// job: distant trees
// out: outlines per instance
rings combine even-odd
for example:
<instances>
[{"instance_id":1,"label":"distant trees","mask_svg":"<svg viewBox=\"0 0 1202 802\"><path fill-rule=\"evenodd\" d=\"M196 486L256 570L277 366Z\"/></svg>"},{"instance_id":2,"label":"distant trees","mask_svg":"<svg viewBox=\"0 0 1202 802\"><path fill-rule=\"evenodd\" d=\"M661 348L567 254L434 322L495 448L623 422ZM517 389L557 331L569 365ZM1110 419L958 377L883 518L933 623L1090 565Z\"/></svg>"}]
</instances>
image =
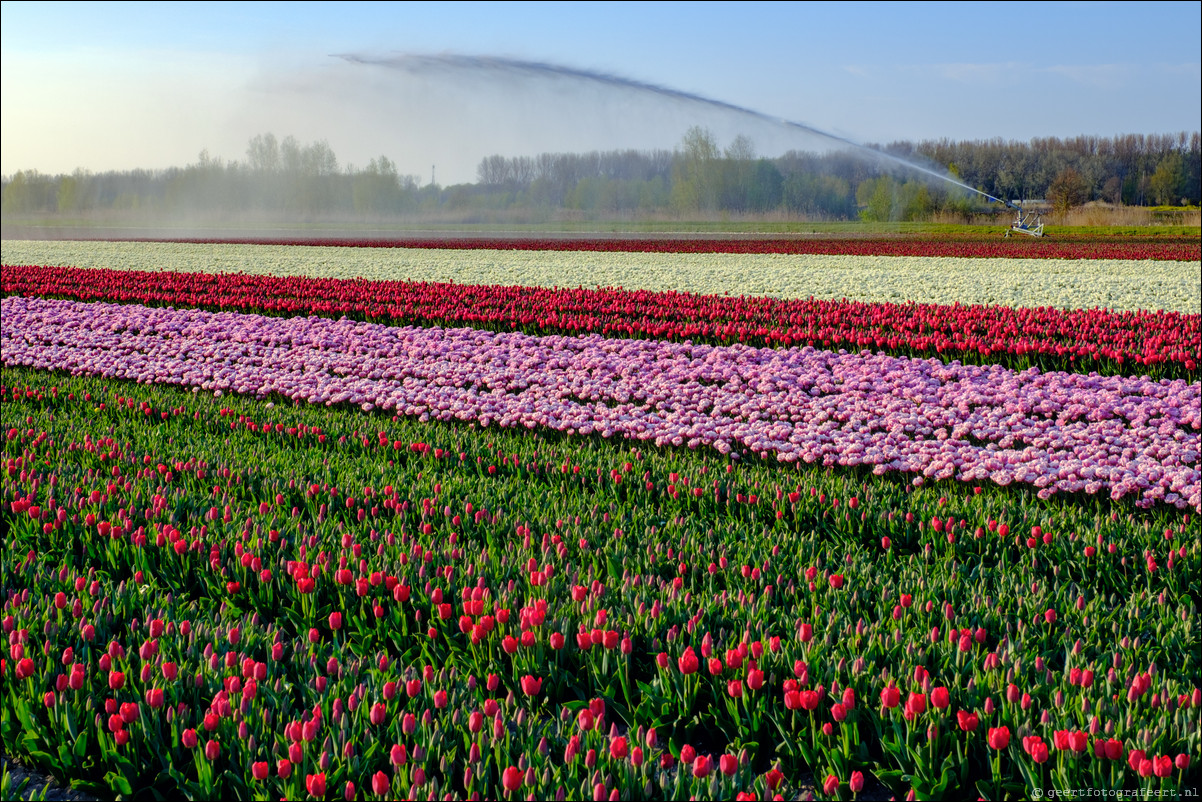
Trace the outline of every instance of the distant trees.
<instances>
[{"instance_id":1,"label":"distant trees","mask_svg":"<svg viewBox=\"0 0 1202 802\"><path fill-rule=\"evenodd\" d=\"M1158 205L1173 205L1182 202L1187 182L1184 159L1179 152L1174 152L1162 159L1148 181L1148 188L1152 201Z\"/></svg>"},{"instance_id":2,"label":"distant trees","mask_svg":"<svg viewBox=\"0 0 1202 802\"><path fill-rule=\"evenodd\" d=\"M1059 172L1048 187L1046 200L1050 203L1054 211L1062 213L1074 207L1082 205L1085 201L1088 188L1086 180L1072 167L1066 167Z\"/></svg>"},{"instance_id":3,"label":"distant trees","mask_svg":"<svg viewBox=\"0 0 1202 802\"><path fill-rule=\"evenodd\" d=\"M396 162L381 154L362 168L341 164L327 141L307 143L265 132L249 139L244 160L226 162L203 151L193 164L165 170L45 175L28 169L3 178L3 214L82 214L106 209L217 215L253 213L301 220L333 216L385 217L448 210L461 214L515 211L547 216L561 210L595 216L654 214L694 215L787 213L827 219L918 220L938 211L966 216L985 207L981 198L915 172L849 150L816 154L792 151L776 158L760 157L751 139L741 135L722 147L711 130L693 126L674 150L625 150L484 157L477 167L476 183L441 188L400 173ZM877 149L935 171L946 170L958 180L1000 199L1044 199L1060 210L1096 200L1129 205L1198 204L1202 198L1202 147L1198 133L1035 139L1025 143L1001 140L896 142Z\"/></svg>"},{"instance_id":4,"label":"distant trees","mask_svg":"<svg viewBox=\"0 0 1202 802\"><path fill-rule=\"evenodd\" d=\"M1198 132L1151 135L1126 134L1111 138L1084 136L1062 139L1051 137L1022 142L995 140L957 142L942 140L918 142L913 148L939 165L955 164L965 182L995 196L1010 199L1046 198L1054 180L1069 167L1077 173L1084 185L1084 203L1095 199L1131 205L1145 205L1152 202L1152 177L1163 162L1181 159L1175 204L1183 199L1196 206L1202 199L1202 141ZM1166 190L1175 183L1163 174L1157 185ZM1165 173L1174 174L1170 166Z\"/></svg>"},{"instance_id":5,"label":"distant trees","mask_svg":"<svg viewBox=\"0 0 1202 802\"><path fill-rule=\"evenodd\" d=\"M55 186L57 182L53 179L40 174L35 170L19 171L5 184L0 208L6 214L24 214L58 207Z\"/></svg>"},{"instance_id":6,"label":"distant trees","mask_svg":"<svg viewBox=\"0 0 1202 802\"><path fill-rule=\"evenodd\" d=\"M253 171L264 173L275 173L280 171L281 163L280 148L275 136L271 133L257 135L249 141L247 151L247 159L249 168Z\"/></svg>"},{"instance_id":7,"label":"distant trees","mask_svg":"<svg viewBox=\"0 0 1202 802\"><path fill-rule=\"evenodd\" d=\"M926 219L934 208L934 203L926 182L913 180L909 181L899 181L888 175L861 182L856 194L862 220L882 222L895 221L912 221Z\"/></svg>"},{"instance_id":8,"label":"distant trees","mask_svg":"<svg viewBox=\"0 0 1202 802\"><path fill-rule=\"evenodd\" d=\"M673 208L680 212L704 212L716 209L718 204L719 168L718 162L720 151L712 132L699 126L693 126L685 133L673 165L670 201Z\"/></svg>"},{"instance_id":9,"label":"distant trees","mask_svg":"<svg viewBox=\"0 0 1202 802\"><path fill-rule=\"evenodd\" d=\"M411 212L416 206L417 177L409 175L399 176L395 163L382 155L371 160L365 170L354 174L352 191L353 205L356 213L370 215L384 215Z\"/></svg>"}]
</instances>

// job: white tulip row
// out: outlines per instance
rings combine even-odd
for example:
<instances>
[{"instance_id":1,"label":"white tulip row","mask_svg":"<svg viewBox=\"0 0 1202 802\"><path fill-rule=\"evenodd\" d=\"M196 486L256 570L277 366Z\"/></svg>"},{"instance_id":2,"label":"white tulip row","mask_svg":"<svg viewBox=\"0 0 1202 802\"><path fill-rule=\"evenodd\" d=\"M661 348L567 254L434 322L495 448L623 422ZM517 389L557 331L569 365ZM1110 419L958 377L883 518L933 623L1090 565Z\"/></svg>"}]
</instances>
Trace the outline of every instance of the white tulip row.
<instances>
[{"instance_id":1,"label":"white tulip row","mask_svg":"<svg viewBox=\"0 0 1202 802\"><path fill-rule=\"evenodd\" d=\"M855 301L982 304L1028 307L1139 309L1202 313L1202 291L1198 279L1202 262L799 255L689 254L568 251L475 250L82 241L4 241L0 249L3 264L53 265L97 268L291 275L557 287L598 286L792 298L846 299Z\"/></svg>"}]
</instances>

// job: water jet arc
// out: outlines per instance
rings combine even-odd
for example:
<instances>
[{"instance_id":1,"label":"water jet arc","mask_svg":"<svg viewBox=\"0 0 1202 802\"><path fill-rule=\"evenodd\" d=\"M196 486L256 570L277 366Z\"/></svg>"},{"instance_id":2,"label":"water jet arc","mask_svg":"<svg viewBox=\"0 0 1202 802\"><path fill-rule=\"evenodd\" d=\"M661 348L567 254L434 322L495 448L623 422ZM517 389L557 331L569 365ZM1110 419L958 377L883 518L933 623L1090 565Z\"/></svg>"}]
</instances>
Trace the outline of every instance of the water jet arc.
<instances>
[{"instance_id":1,"label":"water jet arc","mask_svg":"<svg viewBox=\"0 0 1202 802\"><path fill-rule=\"evenodd\" d=\"M497 56L478 56L458 54L423 54L405 53L383 56L350 53L333 55L351 64L381 67L416 74L426 74L438 72L477 72L532 78L579 80L609 87L638 91L674 100L705 105L717 109L748 116L755 119L823 138L861 152L875 159L887 162L957 186L1013 209L1017 208L1013 203L993 196L944 174L881 151L872 149L844 137L824 131L802 123L773 116L747 107L668 87L604 72L566 66L546 62L516 59Z\"/></svg>"}]
</instances>

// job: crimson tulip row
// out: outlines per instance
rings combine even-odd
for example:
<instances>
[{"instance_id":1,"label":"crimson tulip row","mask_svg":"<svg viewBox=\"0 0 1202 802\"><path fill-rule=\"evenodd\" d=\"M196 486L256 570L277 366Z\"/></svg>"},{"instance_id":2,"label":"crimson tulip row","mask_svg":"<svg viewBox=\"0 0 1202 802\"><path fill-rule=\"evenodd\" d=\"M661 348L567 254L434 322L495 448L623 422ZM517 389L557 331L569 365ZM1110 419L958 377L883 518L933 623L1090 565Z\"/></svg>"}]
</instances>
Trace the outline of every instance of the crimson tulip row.
<instances>
[{"instance_id":1,"label":"crimson tulip row","mask_svg":"<svg viewBox=\"0 0 1202 802\"><path fill-rule=\"evenodd\" d=\"M616 252L779 254L813 254L859 256L893 256L1062 259L1119 259L1197 261L1202 257L1202 245L1197 237L1180 237L1112 239L1050 238L1035 240L1023 239L944 237L925 235L918 237L866 238L805 238L779 239L755 237L741 238L531 238L509 237L485 238L405 238L401 239L323 238L272 239L268 238L201 238L114 240L119 241L152 241L209 244L255 244L391 248L520 250Z\"/></svg>"},{"instance_id":2,"label":"crimson tulip row","mask_svg":"<svg viewBox=\"0 0 1202 802\"><path fill-rule=\"evenodd\" d=\"M17 672L14 716L48 738L34 750L116 790L130 766L155 767L166 754L179 776L134 773L132 779L197 798L219 785L230 795L512 795L573 798L797 795L802 771L812 771L830 797L875 777L899 793L1013 795L1090 780L1102 788L1173 790L1196 777L1198 677L1187 665L1186 600L1198 577L1197 522L1189 516L1092 511L997 489L955 493L797 470L798 488L779 485L791 470L704 457L365 417L359 412L207 398L170 389L57 377L6 368L3 490L5 587L22 589L4 605L11 671ZM721 478L721 493L691 494L713 474Z\"/></svg>"},{"instance_id":3,"label":"crimson tulip row","mask_svg":"<svg viewBox=\"0 0 1202 802\"><path fill-rule=\"evenodd\" d=\"M1033 365L1080 372L1147 373L1155 377L1196 379L1202 359L1202 316L1170 312L1116 312L1105 310L1018 309L1000 306L952 306L709 296L683 293L594 289L561 289L219 274L129 271L5 265L2 280L3 294L236 311L275 315L345 316L393 325L465 326L532 333L597 333L611 337L631 337L788 347L797 345L878 349L894 354L921 355L1024 368Z\"/></svg>"}]
</instances>

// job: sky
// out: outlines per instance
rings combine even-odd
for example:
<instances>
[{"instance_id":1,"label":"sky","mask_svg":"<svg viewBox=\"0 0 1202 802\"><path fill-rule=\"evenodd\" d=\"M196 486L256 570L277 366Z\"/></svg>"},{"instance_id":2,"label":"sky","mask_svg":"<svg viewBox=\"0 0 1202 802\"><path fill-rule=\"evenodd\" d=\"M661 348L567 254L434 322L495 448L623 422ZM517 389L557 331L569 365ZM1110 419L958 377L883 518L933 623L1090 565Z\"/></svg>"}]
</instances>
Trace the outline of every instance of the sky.
<instances>
[{"instance_id":1,"label":"sky","mask_svg":"<svg viewBox=\"0 0 1202 802\"><path fill-rule=\"evenodd\" d=\"M976 140L1197 131L1202 119L1202 2L1181 3L436 3L1 3L0 11L0 172L153 169L194 163L203 149L215 158L244 161L248 140L262 132L328 143L344 169L385 154L405 174L444 185L474 181L482 157L597 150L674 148L694 124L710 129L721 147L744 133L762 156L830 147L831 141L773 121L788 120L861 144L930 139ZM567 74L518 66L514 63L566 67ZM684 98L683 93L720 101L726 108Z\"/></svg>"}]
</instances>

